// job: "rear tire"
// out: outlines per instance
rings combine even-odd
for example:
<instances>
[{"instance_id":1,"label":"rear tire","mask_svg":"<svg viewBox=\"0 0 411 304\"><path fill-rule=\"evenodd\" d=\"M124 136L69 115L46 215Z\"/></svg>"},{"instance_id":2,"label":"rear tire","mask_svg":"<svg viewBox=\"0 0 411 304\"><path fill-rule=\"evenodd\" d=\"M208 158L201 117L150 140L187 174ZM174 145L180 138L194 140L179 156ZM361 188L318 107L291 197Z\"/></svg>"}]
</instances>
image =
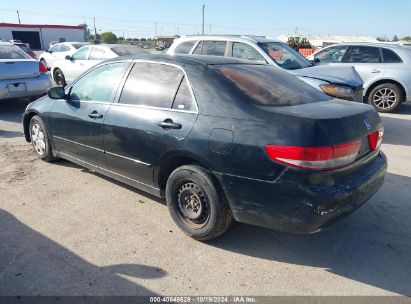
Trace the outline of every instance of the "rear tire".
<instances>
[{"instance_id":1,"label":"rear tire","mask_svg":"<svg viewBox=\"0 0 411 304\"><path fill-rule=\"evenodd\" d=\"M176 225L188 235L194 239L201 241L206 241L216 238L226 232L233 222L233 216L228 203L223 193L220 191L208 170L198 166L192 165L185 165L173 171L167 181L166 190L166 200L170 214Z\"/></svg>"},{"instance_id":2,"label":"rear tire","mask_svg":"<svg viewBox=\"0 0 411 304\"><path fill-rule=\"evenodd\" d=\"M386 113L394 112L401 104L404 100L404 95L401 89L397 85L390 83L386 83L377 86L371 91L368 97L368 103L376 108L377 112Z\"/></svg>"},{"instance_id":3,"label":"rear tire","mask_svg":"<svg viewBox=\"0 0 411 304\"><path fill-rule=\"evenodd\" d=\"M54 81L58 86L62 86L62 87L66 86L65 76L61 70L62 69L56 68L53 73L53 77Z\"/></svg>"},{"instance_id":4,"label":"rear tire","mask_svg":"<svg viewBox=\"0 0 411 304\"><path fill-rule=\"evenodd\" d=\"M49 138L48 133L42 120L38 115L34 115L31 120L29 127L30 137L33 148L36 153L42 160L46 162L51 162L57 158L52 155L52 149Z\"/></svg>"}]
</instances>

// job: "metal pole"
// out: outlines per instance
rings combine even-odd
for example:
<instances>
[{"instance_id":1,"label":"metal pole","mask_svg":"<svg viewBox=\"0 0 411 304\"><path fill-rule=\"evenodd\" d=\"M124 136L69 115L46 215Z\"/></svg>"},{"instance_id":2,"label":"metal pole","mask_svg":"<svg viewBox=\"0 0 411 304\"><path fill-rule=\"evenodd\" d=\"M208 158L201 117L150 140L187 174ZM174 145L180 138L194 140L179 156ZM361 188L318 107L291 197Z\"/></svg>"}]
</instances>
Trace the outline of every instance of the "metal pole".
<instances>
[{"instance_id":1,"label":"metal pole","mask_svg":"<svg viewBox=\"0 0 411 304\"><path fill-rule=\"evenodd\" d=\"M203 3L202 10L202 35L206 34L205 33L204 25L205 19L204 21L205 17L205 6Z\"/></svg>"},{"instance_id":2,"label":"metal pole","mask_svg":"<svg viewBox=\"0 0 411 304\"><path fill-rule=\"evenodd\" d=\"M17 12L18 20L19 24L21 24L20 17L18 9Z\"/></svg>"},{"instance_id":3,"label":"metal pole","mask_svg":"<svg viewBox=\"0 0 411 304\"><path fill-rule=\"evenodd\" d=\"M96 28L95 17L93 17L94 28L95 34L95 40L97 40L97 32Z\"/></svg>"},{"instance_id":4,"label":"metal pole","mask_svg":"<svg viewBox=\"0 0 411 304\"><path fill-rule=\"evenodd\" d=\"M155 23L155 38L156 40L158 35L157 22L155 22Z\"/></svg>"}]
</instances>

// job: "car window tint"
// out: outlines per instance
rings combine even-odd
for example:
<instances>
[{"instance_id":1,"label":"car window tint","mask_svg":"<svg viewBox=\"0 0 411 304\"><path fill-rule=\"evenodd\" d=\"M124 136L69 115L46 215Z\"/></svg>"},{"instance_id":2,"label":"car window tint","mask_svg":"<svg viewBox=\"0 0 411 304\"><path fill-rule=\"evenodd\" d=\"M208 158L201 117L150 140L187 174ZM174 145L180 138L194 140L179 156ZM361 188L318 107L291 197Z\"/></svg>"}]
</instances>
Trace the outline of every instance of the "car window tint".
<instances>
[{"instance_id":1,"label":"car window tint","mask_svg":"<svg viewBox=\"0 0 411 304\"><path fill-rule=\"evenodd\" d=\"M0 59L27 59L32 58L26 54L26 53L17 47L13 45L4 45L0 46Z\"/></svg>"},{"instance_id":2,"label":"car window tint","mask_svg":"<svg viewBox=\"0 0 411 304\"><path fill-rule=\"evenodd\" d=\"M201 53L203 55L222 56L226 55L225 54L226 42L224 41L203 41L203 43Z\"/></svg>"},{"instance_id":3,"label":"car window tint","mask_svg":"<svg viewBox=\"0 0 411 304\"><path fill-rule=\"evenodd\" d=\"M184 75L184 73L178 68L168 65L153 63L136 63L132 69L123 88L120 99L120 103L166 108L171 108L172 103L176 94L179 85Z\"/></svg>"},{"instance_id":4,"label":"car window tint","mask_svg":"<svg viewBox=\"0 0 411 304\"><path fill-rule=\"evenodd\" d=\"M190 89L190 85L187 80L185 76L182 80L175 98L172 108L175 109L189 111L196 111L196 105L194 100Z\"/></svg>"},{"instance_id":5,"label":"car window tint","mask_svg":"<svg viewBox=\"0 0 411 304\"><path fill-rule=\"evenodd\" d=\"M265 106L287 106L331 100L331 97L314 88L310 85L300 80L296 77L284 71L279 70L266 65L216 65L211 68L218 70L216 71L235 86L233 93L236 91L242 94L245 100L249 100L257 104Z\"/></svg>"},{"instance_id":6,"label":"car window tint","mask_svg":"<svg viewBox=\"0 0 411 304\"><path fill-rule=\"evenodd\" d=\"M88 55L90 48L91 47L84 47L80 49L73 54L72 58L76 60L86 60L88 59Z\"/></svg>"},{"instance_id":7,"label":"car window tint","mask_svg":"<svg viewBox=\"0 0 411 304\"><path fill-rule=\"evenodd\" d=\"M193 54L201 54L203 42L201 40L196 47L193 52Z\"/></svg>"},{"instance_id":8,"label":"car window tint","mask_svg":"<svg viewBox=\"0 0 411 304\"><path fill-rule=\"evenodd\" d=\"M194 43L197 41L187 41L180 44L175 48L174 53L179 54L188 54L194 45Z\"/></svg>"},{"instance_id":9,"label":"car window tint","mask_svg":"<svg viewBox=\"0 0 411 304\"><path fill-rule=\"evenodd\" d=\"M113 63L104 65L93 70L80 79L75 83L73 85L70 90L70 97L72 100L89 101L112 102L115 92L126 68L128 64L126 63Z\"/></svg>"},{"instance_id":10,"label":"car window tint","mask_svg":"<svg viewBox=\"0 0 411 304\"><path fill-rule=\"evenodd\" d=\"M89 60L104 60L110 58L109 54L107 54L106 50L102 48L96 47L94 47L91 51L89 56Z\"/></svg>"},{"instance_id":11,"label":"car window tint","mask_svg":"<svg viewBox=\"0 0 411 304\"><path fill-rule=\"evenodd\" d=\"M401 63L402 61L402 59L393 51L389 49L382 48L383 62L386 63Z\"/></svg>"},{"instance_id":12,"label":"car window tint","mask_svg":"<svg viewBox=\"0 0 411 304\"><path fill-rule=\"evenodd\" d=\"M234 42L233 44L232 53L232 57L249 60L256 61L265 62L265 59L251 46L247 44Z\"/></svg>"},{"instance_id":13,"label":"car window tint","mask_svg":"<svg viewBox=\"0 0 411 304\"><path fill-rule=\"evenodd\" d=\"M322 63L341 63L347 51L348 47L349 46L338 46L334 47L331 47L321 51L315 55L315 60Z\"/></svg>"},{"instance_id":14,"label":"car window tint","mask_svg":"<svg viewBox=\"0 0 411 304\"><path fill-rule=\"evenodd\" d=\"M59 46L61 45L57 44L55 45L53 45L50 49L51 52L58 52L59 50Z\"/></svg>"},{"instance_id":15,"label":"car window tint","mask_svg":"<svg viewBox=\"0 0 411 304\"><path fill-rule=\"evenodd\" d=\"M360 46L352 46L348 57L347 60L348 63L377 63L381 62L380 49L376 47Z\"/></svg>"}]
</instances>

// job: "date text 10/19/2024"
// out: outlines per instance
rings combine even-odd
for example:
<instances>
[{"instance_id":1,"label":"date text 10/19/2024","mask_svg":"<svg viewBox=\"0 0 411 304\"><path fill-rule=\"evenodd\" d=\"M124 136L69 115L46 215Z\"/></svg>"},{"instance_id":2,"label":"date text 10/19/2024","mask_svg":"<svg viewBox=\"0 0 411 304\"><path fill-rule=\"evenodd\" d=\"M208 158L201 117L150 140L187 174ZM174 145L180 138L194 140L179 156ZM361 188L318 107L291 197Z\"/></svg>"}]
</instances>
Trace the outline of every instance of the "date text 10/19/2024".
<instances>
[{"instance_id":1,"label":"date text 10/19/2024","mask_svg":"<svg viewBox=\"0 0 411 304\"><path fill-rule=\"evenodd\" d=\"M166 297L158 296L156 297L150 297L150 303L257 303L257 299L253 297L241 296L202 296L186 297L172 296Z\"/></svg>"}]
</instances>

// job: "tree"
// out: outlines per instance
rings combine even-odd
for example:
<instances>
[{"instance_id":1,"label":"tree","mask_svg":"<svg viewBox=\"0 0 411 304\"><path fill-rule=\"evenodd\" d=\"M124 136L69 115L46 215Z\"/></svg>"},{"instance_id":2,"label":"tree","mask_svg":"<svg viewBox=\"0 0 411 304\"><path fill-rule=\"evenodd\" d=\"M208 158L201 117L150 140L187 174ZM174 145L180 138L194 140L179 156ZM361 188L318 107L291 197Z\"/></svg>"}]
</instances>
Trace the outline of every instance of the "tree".
<instances>
[{"instance_id":1,"label":"tree","mask_svg":"<svg viewBox=\"0 0 411 304\"><path fill-rule=\"evenodd\" d=\"M124 41L124 37L118 37L118 41Z\"/></svg>"},{"instance_id":2,"label":"tree","mask_svg":"<svg viewBox=\"0 0 411 304\"><path fill-rule=\"evenodd\" d=\"M90 29L89 29L87 24L81 24L78 26L82 26L84 30L84 40L87 41L93 40L93 35L91 33Z\"/></svg>"},{"instance_id":3,"label":"tree","mask_svg":"<svg viewBox=\"0 0 411 304\"><path fill-rule=\"evenodd\" d=\"M398 35L394 35L392 41L394 42L398 42L399 40L397 36Z\"/></svg>"},{"instance_id":4,"label":"tree","mask_svg":"<svg viewBox=\"0 0 411 304\"><path fill-rule=\"evenodd\" d=\"M102 43L116 43L118 39L117 40L117 36L114 33L110 32L105 32L100 35Z\"/></svg>"},{"instance_id":5,"label":"tree","mask_svg":"<svg viewBox=\"0 0 411 304\"><path fill-rule=\"evenodd\" d=\"M133 38L133 41L137 41L137 42L141 40L138 38Z\"/></svg>"},{"instance_id":6,"label":"tree","mask_svg":"<svg viewBox=\"0 0 411 304\"><path fill-rule=\"evenodd\" d=\"M406 36L402 38L400 39L406 41L411 41L411 36Z\"/></svg>"},{"instance_id":7,"label":"tree","mask_svg":"<svg viewBox=\"0 0 411 304\"><path fill-rule=\"evenodd\" d=\"M129 41L127 42L134 40L131 38L127 38L126 41Z\"/></svg>"},{"instance_id":8,"label":"tree","mask_svg":"<svg viewBox=\"0 0 411 304\"><path fill-rule=\"evenodd\" d=\"M385 42L390 40L384 35L385 36L380 36L376 38L379 42L380 41Z\"/></svg>"}]
</instances>

